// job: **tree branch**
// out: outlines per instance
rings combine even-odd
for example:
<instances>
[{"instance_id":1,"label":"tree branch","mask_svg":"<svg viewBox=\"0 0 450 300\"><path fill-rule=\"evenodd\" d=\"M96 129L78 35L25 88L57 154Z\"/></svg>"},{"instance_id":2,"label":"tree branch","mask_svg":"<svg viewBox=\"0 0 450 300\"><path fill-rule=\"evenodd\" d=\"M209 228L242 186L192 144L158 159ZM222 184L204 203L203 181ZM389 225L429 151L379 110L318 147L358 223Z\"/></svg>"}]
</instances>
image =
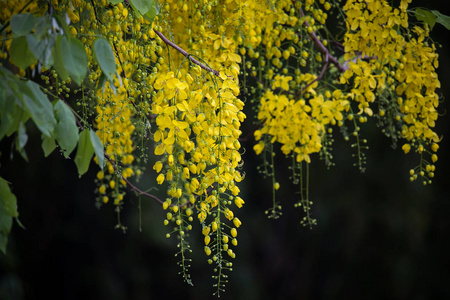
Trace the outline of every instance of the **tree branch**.
<instances>
[{"instance_id":1,"label":"tree branch","mask_svg":"<svg viewBox=\"0 0 450 300\"><path fill-rule=\"evenodd\" d=\"M336 58L331 55L330 54L328 50L318 38L314 32L313 31L310 33L308 32L309 35L311 39L315 45L323 55L328 56L330 61L338 68L339 72L343 73L347 69L340 64ZM305 27L309 27L309 24L305 19L303 23ZM305 18L305 16L303 11L300 7L300 12L302 17Z\"/></svg>"},{"instance_id":2,"label":"tree branch","mask_svg":"<svg viewBox=\"0 0 450 300\"><path fill-rule=\"evenodd\" d=\"M218 71L206 66L193 57L187 52L177 45L169 40L160 32L156 30L153 31L164 41L164 42L178 51L190 60L190 61L199 66L203 69L209 72L212 72L214 75L219 76L219 72Z\"/></svg>"},{"instance_id":3,"label":"tree branch","mask_svg":"<svg viewBox=\"0 0 450 300\"><path fill-rule=\"evenodd\" d=\"M266 119L265 119L258 123L258 124L254 129L243 137L238 139L241 142L247 142L250 138L253 134L254 136L254 132L262 127L263 127L264 123L265 123Z\"/></svg>"},{"instance_id":4,"label":"tree branch","mask_svg":"<svg viewBox=\"0 0 450 300\"><path fill-rule=\"evenodd\" d=\"M106 159L110 162L113 167L115 171L127 184L130 188L140 195L142 195L155 200L161 204L162 204L165 202L153 195L143 191L134 185L126 178L120 173L115 163L116 162L105 153L104 155Z\"/></svg>"},{"instance_id":5,"label":"tree branch","mask_svg":"<svg viewBox=\"0 0 450 300\"><path fill-rule=\"evenodd\" d=\"M303 86L302 92L303 92L311 85L315 82L322 78L328 65L330 56L327 52L327 54L325 54L325 61L323 66L321 72L318 77L317 77L309 83L304 87Z\"/></svg>"}]
</instances>

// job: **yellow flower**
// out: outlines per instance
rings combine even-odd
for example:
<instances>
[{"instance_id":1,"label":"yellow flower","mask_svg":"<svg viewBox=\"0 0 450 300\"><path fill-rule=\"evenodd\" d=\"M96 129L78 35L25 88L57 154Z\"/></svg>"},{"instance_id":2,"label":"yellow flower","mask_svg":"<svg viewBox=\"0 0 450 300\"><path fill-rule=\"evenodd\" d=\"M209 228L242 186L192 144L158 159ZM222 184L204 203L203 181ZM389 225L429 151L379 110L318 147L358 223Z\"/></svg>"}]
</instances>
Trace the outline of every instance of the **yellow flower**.
<instances>
[{"instance_id":1,"label":"yellow flower","mask_svg":"<svg viewBox=\"0 0 450 300\"><path fill-rule=\"evenodd\" d=\"M105 185L101 185L99 188L99 193L104 194L106 191L106 186Z\"/></svg>"},{"instance_id":2,"label":"yellow flower","mask_svg":"<svg viewBox=\"0 0 450 300\"><path fill-rule=\"evenodd\" d=\"M161 161L158 161L154 164L153 169L158 173L160 172L163 166L163 165Z\"/></svg>"},{"instance_id":3,"label":"yellow flower","mask_svg":"<svg viewBox=\"0 0 450 300\"><path fill-rule=\"evenodd\" d=\"M439 148L439 145L435 143L434 142L431 146L431 148L433 152L437 152Z\"/></svg>"},{"instance_id":4,"label":"yellow flower","mask_svg":"<svg viewBox=\"0 0 450 300\"><path fill-rule=\"evenodd\" d=\"M213 232L217 231L218 226L217 221L216 223L215 221L211 223L211 227Z\"/></svg>"},{"instance_id":5,"label":"yellow flower","mask_svg":"<svg viewBox=\"0 0 450 300\"><path fill-rule=\"evenodd\" d=\"M164 75L160 74L156 80L154 84L154 88L158 90L164 89L167 85L169 80L173 78L174 74L173 72L169 72Z\"/></svg>"},{"instance_id":6,"label":"yellow flower","mask_svg":"<svg viewBox=\"0 0 450 300\"><path fill-rule=\"evenodd\" d=\"M405 154L409 153L411 148L410 144L405 144L402 146L402 150L403 150Z\"/></svg>"},{"instance_id":7,"label":"yellow flower","mask_svg":"<svg viewBox=\"0 0 450 300\"><path fill-rule=\"evenodd\" d=\"M239 208L241 208L245 202L243 200L241 197L235 197L235 205Z\"/></svg>"},{"instance_id":8,"label":"yellow flower","mask_svg":"<svg viewBox=\"0 0 450 300\"><path fill-rule=\"evenodd\" d=\"M263 151L265 146L264 142L260 141L262 142L257 143L259 144L254 145L253 150L254 148L255 153L258 155Z\"/></svg>"},{"instance_id":9,"label":"yellow flower","mask_svg":"<svg viewBox=\"0 0 450 300\"><path fill-rule=\"evenodd\" d=\"M276 75L274 79L274 81L272 85L272 89L279 87L286 91L289 90L289 83L292 79L292 76Z\"/></svg>"},{"instance_id":10,"label":"yellow flower","mask_svg":"<svg viewBox=\"0 0 450 300\"><path fill-rule=\"evenodd\" d=\"M162 184L164 182L165 178L164 174L159 174L157 178L157 182L158 184Z\"/></svg>"}]
</instances>

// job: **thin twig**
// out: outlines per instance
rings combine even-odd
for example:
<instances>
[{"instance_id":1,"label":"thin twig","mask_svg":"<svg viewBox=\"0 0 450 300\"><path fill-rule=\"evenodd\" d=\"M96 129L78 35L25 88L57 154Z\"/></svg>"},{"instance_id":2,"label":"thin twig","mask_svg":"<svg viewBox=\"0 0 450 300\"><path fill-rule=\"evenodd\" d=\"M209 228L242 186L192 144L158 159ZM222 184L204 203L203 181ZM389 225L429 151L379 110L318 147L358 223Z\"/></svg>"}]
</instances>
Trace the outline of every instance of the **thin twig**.
<instances>
[{"instance_id":1,"label":"thin twig","mask_svg":"<svg viewBox=\"0 0 450 300\"><path fill-rule=\"evenodd\" d=\"M129 180L125 178L120 174L121 178L127 183L127 185L137 193L140 195L142 195L155 200L161 204L165 203L157 197L151 194L145 192L141 190L130 182Z\"/></svg>"},{"instance_id":2,"label":"thin twig","mask_svg":"<svg viewBox=\"0 0 450 300\"><path fill-rule=\"evenodd\" d=\"M309 33L308 31L308 33L311 39L316 46L323 55L328 56L329 56L329 60L338 68L339 72L343 73L346 69L340 64L336 58L331 55L330 54L328 50L318 38L314 32ZM305 19L303 23L305 27L309 27L309 24ZM302 17L305 18L305 16L303 11L300 7L300 12Z\"/></svg>"},{"instance_id":3,"label":"thin twig","mask_svg":"<svg viewBox=\"0 0 450 300\"><path fill-rule=\"evenodd\" d=\"M266 119L263 120L250 132L244 137L237 139L241 142L247 142L250 138L253 134L254 136L254 132L262 127L263 127L264 123L265 123Z\"/></svg>"},{"instance_id":4,"label":"thin twig","mask_svg":"<svg viewBox=\"0 0 450 300\"><path fill-rule=\"evenodd\" d=\"M321 72L318 77L317 77L309 83L304 87L303 86L302 92L303 92L311 85L315 82L322 78L328 65L330 55L328 54L329 53L325 54L325 61L323 66Z\"/></svg>"},{"instance_id":5,"label":"thin twig","mask_svg":"<svg viewBox=\"0 0 450 300\"><path fill-rule=\"evenodd\" d=\"M249 73L252 78L256 80L254 81L256 81L262 85L267 89L273 90L272 89L272 88L263 81L261 80L255 75L251 72Z\"/></svg>"},{"instance_id":6,"label":"thin twig","mask_svg":"<svg viewBox=\"0 0 450 300\"><path fill-rule=\"evenodd\" d=\"M134 185L126 178L120 173L114 160L105 153L104 155L106 159L110 162L116 172L127 184L127 185L137 193L140 195L142 195L155 200L161 204L165 203L157 197L151 194L144 192Z\"/></svg>"},{"instance_id":7,"label":"thin twig","mask_svg":"<svg viewBox=\"0 0 450 300\"><path fill-rule=\"evenodd\" d=\"M178 51L186 57L192 62L196 64L202 68L203 69L209 72L212 72L214 75L219 76L219 71L218 71L206 66L193 57L187 52L177 45L166 38L162 33L157 30L153 30L164 42L172 47Z\"/></svg>"}]
</instances>

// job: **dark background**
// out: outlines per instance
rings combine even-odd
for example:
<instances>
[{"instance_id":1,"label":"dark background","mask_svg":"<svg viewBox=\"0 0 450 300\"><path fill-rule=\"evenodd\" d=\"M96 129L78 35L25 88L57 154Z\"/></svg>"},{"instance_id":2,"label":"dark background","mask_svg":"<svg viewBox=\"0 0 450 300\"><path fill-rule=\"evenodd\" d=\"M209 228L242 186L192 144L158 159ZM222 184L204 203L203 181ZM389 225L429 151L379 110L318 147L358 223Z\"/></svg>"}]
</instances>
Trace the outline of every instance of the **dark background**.
<instances>
[{"instance_id":1,"label":"dark background","mask_svg":"<svg viewBox=\"0 0 450 300\"><path fill-rule=\"evenodd\" d=\"M271 206L271 184L255 172L259 160L252 152L253 141L242 144L248 150L244 156L247 179L240 185L246 205L235 214L244 222L238 233L237 255L226 289L221 298L232 299L450 299L450 243L449 154L449 102L444 100L439 109L441 115L435 131L443 135L433 185L424 187L420 182L409 182L408 170L419 162L419 156L390 148L390 141L379 132L372 120L361 129L368 140L367 171L361 174L354 166L349 143L343 141L339 134L335 134L334 155L336 166L328 170L316 156L310 168L310 198L314 201L312 212L319 224L312 230L304 228L299 224L304 212L292 206L298 199L297 188L289 184L286 161L280 157L277 174L282 186L277 196L283 205L283 216L277 220L269 220L263 212ZM116 218L113 206L108 205L99 210L95 208L94 194L96 166L79 180L73 161L64 159L57 151L44 160L39 138L31 135L26 149L31 163L26 163L16 154L11 162L8 140L3 142L0 175L13 184L13 190L17 197L21 221L27 229L14 225L9 242L7 255L0 254L0 299L209 299L214 291L211 266L206 263L199 226L195 220L191 238L193 250L191 271L194 287L185 284L178 274L176 238L165 239L165 233L171 229L162 225L165 213L155 201L142 199L142 232L139 231L138 201L130 191L122 216L123 222L128 228L127 234L115 229ZM442 87L440 91L444 98L449 95L448 77L450 65L448 32L439 24L432 32L433 39L442 45L438 72ZM445 1L413 1L413 6L424 6L449 14ZM156 181L149 172L138 185L144 187L154 186Z\"/></svg>"}]
</instances>

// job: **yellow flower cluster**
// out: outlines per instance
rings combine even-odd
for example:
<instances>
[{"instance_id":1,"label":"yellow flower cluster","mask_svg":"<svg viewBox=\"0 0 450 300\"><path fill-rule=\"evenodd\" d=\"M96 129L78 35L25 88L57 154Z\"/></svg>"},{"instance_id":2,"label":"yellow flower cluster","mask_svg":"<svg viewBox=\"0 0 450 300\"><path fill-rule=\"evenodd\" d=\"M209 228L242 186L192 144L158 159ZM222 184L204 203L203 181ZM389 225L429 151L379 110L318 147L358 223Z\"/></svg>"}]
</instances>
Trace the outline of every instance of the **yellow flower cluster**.
<instances>
[{"instance_id":1,"label":"yellow flower cluster","mask_svg":"<svg viewBox=\"0 0 450 300\"><path fill-rule=\"evenodd\" d=\"M335 124L343 119L342 111L349 108L349 102L345 100L340 90L335 90L332 95L329 91L324 95L316 93L314 89L319 85L315 81L306 91L313 96L309 99L309 106L304 98L297 101L293 100L289 100L287 96L283 94L279 95L275 94L271 91L266 91L261 100L261 104L258 115L258 119L264 122L262 129L255 131L255 139L260 140L262 135L267 134L271 136L271 143L278 142L282 145L281 149L283 153L287 155L293 151L296 155L297 162L305 161L311 163L310 154L319 152L322 146L322 138L325 131L325 126L329 124ZM260 154L263 150L265 146L264 141L261 141L254 146L255 153ZM302 74L301 78L308 84L315 77L310 74Z\"/></svg>"},{"instance_id":2,"label":"yellow flower cluster","mask_svg":"<svg viewBox=\"0 0 450 300\"><path fill-rule=\"evenodd\" d=\"M273 143L280 142L282 152L293 157L292 170L300 170L303 162L307 163L311 162L310 154L319 152L328 153L328 148L323 146L327 138L327 127L337 123L341 126L344 116L342 112L349 109L349 104L341 90L328 86L319 86L317 75L322 67L323 57L312 50L309 35L322 29L328 17L326 11L331 8L330 2L310 0L306 1L260 1L246 2L239 16L243 19L238 31L238 41L243 40L239 53L244 56L244 75L248 74L258 84L248 89L257 104L258 119L260 123L254 133L257 144L253 147L257 154L263 153L264 166L261 168L263 175L271 177L273 182L273 207L266 212L276 219L280 214L281 205L275 202L275 192L281 185L275 180ZM301 192L300 201L307 216L302 223L310 226L315 223L309 216L309 201L306 193ZM294 183L300 183L300 191L305 191L307 175L294 171ZM322 41L325 46L328 41ZM246 83L244 76L244 91Z\"/></svg>"},{"instance_id":3,"label":"yellow flower cluster","mask_svg":"<svg viewBox=\"0 0 450 300\"><path fill-rule=\"evenodd\" d=\"M411 142L421 155L423 147L439 142L439 137L433 130L438 114L437 109L439 102L439 98L435 91L440 85L435 69L438 65L438 56L435 52L434 44L429 45L426 39L429 33L428 27L422 28L416 26L409 28L407 11L409 0L402 0L398 9L394 9L385 1L368 1L350 0L344 7L347 14L347 25L348 31L345 36L345 59L349 61L347 70L341 78L341 83L349 83L349 79L353 79L352 97L359 103L360 112L372 116L373 112L369 104L380 98L386 101L380 101L380 118L387 112L392 114L388 117L398 120L400 135L409 142L403 146L403 150L408 154ZM431 158L434 163L437 159L435 153Z\"/></svg>"},{"instance_id":4,"label":"yellow flower cluster","mask_svg":"<svg viewBox=\"0 0 450 300\"><path fill-rule=\"evenodd\" d=\"M160 31L178 46L200 61L205 66L219 72L219 76L207 72L174 49L162 52L157 76L153 85L155 92L150 112L156 116L157 128L153 136L156 143L154 153L162 158L153 165L158 174L157 181L160 185L168 181L168 197L163 207L172 211L167 214L172 219L175 211L177 220L182 220L186 214L185 209L194 206L197 211L196 215L201 223L205 237L205 253L213 256L208 262L217 264L219 269L231 267L231 263L226 260L224 254L233 259L236 255L230 246L237 246L237 229L242 223L235 215L233 206L241 208L245 201L239 197L240 188L236 185L244 178L239 169L241 165L240 143L238 139L241 134L240 125L246 116L242 111L244 104L237 96L240 92L238 76L240 69L241 58L236 52L241 38L236 37L239 15L244 4L233 1L229 1L218 7L206 1L202 4L185 3L168 1L161 4L162 9L154 28ZM179 233L190 228L180 221L176 230ZM217 279L220 283L223 279L220 274ZM217 284L221 290L223 284Z\"/></svg>"},{"instance_id":5,"label":"yellow flower cluster","mask_svg":"<svg viewBox=\"0 0 450 300\"><path fill-rule=\"evenodd\" d=\"M97 93L98 104L96 108L97 112L96 120L97 134L105 147L105 152L112 161L107 161L106 165L107 173L112 176L105 176L100 172L97 178L104 187L103 182L107 181L111 182L111 179L119 181L123 188L126 184L125 180L114 178L116 172L114 164L120 162L123 167L121 170L121 176L126 179L130 177L134 174L133 168L130 167L135 159L132 153L134 149L132 139L131 138L135 128L131 120L133 113L132 107L127 100L126 91L124 87L119 87L115 94L107 82L104 91L100 90ZM109 184L110 188L114 191L115 197L114 204L118 205L123 198L123 193L116 190L116 184ZM104 191L100 190L101 200L105 203L109 201Z\"/></svg>"},{"instance_id":6,"label":"yellow flower cluster","mask_svg":"<svg viewBox=\"0 0 450 300\"><path fill-rule=\"evenodd\" d=\"M167 180L172 182L172 186L168 193L171 197L180 198L183 193L193 203L197 202L195 195L206 195L206 199L200 203L199 220L204 222L210 209L218 205L218 199L208 195L208 190L218 184L218 191L223 194L227 188L236 197L240 190L234 183L242 180L241 174L236 170L241 160L239 152L240 144L237 140L240 134L239 126L245 116L241 111L244 103L237 99L232 90L238 91L236 81L231 78L227 77L221 82L206 81L196 89L192 89L192 80L199 82L202 78L193 74L194 78L188 73L182 76L185 71L181 70L180 75L190 81L191 85L174 77L174 72L169 72L157 79L154 85L158 91L152 106L152 113L157 114L156 123L158 127L153 137L156 143L155 155L164 155L164 161L155 162L154 169L160 174L157 179L160 184ZM185 93L188 88L190 97ZM216 88L217 83L221 86Z\"/></svg>"}]
</instances>

